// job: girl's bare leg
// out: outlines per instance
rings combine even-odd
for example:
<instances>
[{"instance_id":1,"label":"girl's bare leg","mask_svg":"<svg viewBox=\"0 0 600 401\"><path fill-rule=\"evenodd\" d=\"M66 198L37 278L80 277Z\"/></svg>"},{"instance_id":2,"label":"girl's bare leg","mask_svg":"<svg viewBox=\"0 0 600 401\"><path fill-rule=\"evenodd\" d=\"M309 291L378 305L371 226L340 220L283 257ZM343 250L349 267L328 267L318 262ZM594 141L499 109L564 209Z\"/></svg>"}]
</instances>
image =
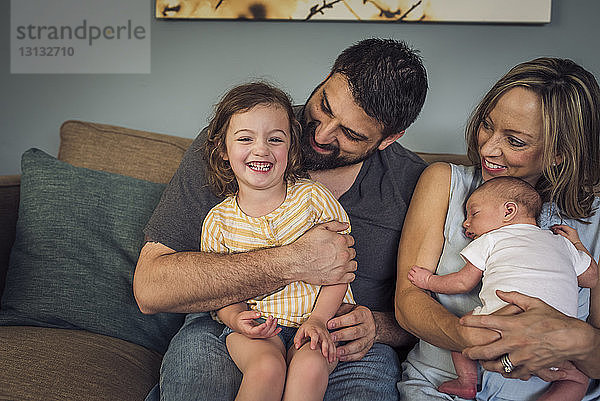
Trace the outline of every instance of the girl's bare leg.
<instances>
[{"instance_id":1,"label":"girl's bare leg","mask_svg":"<svg viewBox=\"0 0 600 401\"><path fill-rule=\"evenodd\" d=\"M283 393L286 375L286 362L285 358L286 352L281 339L277 336L264 339L251 339L239 333L230 333L225 340L230 355L243 374L242 381L235 400L240 401L247 401L252 400L259 401L280 401Z\"/></svg>"},{"instance_id":2,"label":"girl's bare leg","mask_svg":"<svg viewBox=\"0 0 600 401\"><path fill-rule=\"evenodd\" d=\"M314 350L310 348L310 341L297 350L293 346L288 351L288 373L285 386L283 401L306 400L322 401L327 387L329 375L333 370L338 362L329 363L322 353L320 347Z\"/></svg>"}]
</instances>

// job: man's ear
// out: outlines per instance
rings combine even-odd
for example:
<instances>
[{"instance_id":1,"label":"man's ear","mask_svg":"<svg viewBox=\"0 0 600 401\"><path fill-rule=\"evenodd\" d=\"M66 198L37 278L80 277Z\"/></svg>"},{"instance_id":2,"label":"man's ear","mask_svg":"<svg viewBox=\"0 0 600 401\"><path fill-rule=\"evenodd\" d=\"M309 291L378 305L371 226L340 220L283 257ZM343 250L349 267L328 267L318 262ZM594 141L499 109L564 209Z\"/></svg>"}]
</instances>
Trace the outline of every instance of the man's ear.
<instances>
[{"instance_id":1,"label":"man's ear","mask_svg":"<svg viewBox=\"0 0 600 401\"><path fill-rule=\"evenodd\" d=\"M515 202L509 201L504 203L504 216L503 221L505 222L509 222L516 217L518 210L518 206Z\"/></svg>"},{"instance_id":2,"label":"man's ear","mask_svg":"<svg viewBox=\"0 0 600 401\"><path fill-rule=\"evenodd\" d=\"M378 147L379 150L383 150L391 144L400 138L404 135L405 131L401 131L401 132L394 134L393 134L389 136L383 140L382 141Z\"/></svg>"}]
</instances>

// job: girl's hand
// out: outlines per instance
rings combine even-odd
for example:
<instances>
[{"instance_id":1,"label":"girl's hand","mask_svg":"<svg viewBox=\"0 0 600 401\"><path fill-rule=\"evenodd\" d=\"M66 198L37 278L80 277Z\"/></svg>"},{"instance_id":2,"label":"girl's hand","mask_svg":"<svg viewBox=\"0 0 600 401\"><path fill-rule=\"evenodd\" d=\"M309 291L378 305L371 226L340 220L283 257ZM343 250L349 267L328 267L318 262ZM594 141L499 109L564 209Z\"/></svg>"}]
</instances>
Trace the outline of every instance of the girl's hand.
<instances>
[{"instance_id":1,"label":"girl's hand","mask_svg":"<svg viewBox=\"0 0 600 401\"><path fill-rule=\"evenodd\" d=\"M270 316L262 323L258 323L255 319L260 318L260 313L252 310L247 310L239 313L235 316L231 328L235 331L246 336L246 337L255 339L262 338L269 338L278 334L281 330L281 328L277 326L277 319Z\"/></svg>"},{"instance_id":2,"label":"girl's hand","mask_svg":"<svg viewBox=\"0 0 600 401\"><path fill-rule=\"evenodd\" d=\"M320 343L322 355L331 363L336 362L336 347L326 326L326 322L312 316L299 327L294 338L294 344L297 350L306 342L310 341L310 349L316 350Z\"/></svg>"},{"instance_id":3,"label":"girl's hand","mask_svg":"<svg viewBox=\"0 0 600 401\"><path fill-rule=\"evenodd\" d=\"M421 267L413 265L408 273L408 278L411 283L418 287L422 289L428 290L428 282L433 273Z\"/></svg>"},{"instance_id":4,"label":"girl's hand","mask_svg":"<svg viewBox=\"0 0 600 401\"><path fill-rule=\"evenodd\" d=\"M574 245L579 242L581 244L578 234L576 230L566 225L554 225L549 228L554 234L563 236L567 239Z\"/></svg>"}]
</instances>

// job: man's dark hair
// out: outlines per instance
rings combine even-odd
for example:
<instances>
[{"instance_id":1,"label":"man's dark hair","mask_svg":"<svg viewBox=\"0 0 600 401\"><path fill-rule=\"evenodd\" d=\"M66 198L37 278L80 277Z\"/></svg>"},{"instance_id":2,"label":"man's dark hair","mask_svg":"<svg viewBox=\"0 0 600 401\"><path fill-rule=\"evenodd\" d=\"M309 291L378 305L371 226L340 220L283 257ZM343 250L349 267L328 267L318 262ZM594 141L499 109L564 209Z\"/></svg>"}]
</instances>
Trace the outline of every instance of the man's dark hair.
<instances>
[{"instance_id":1,"label":"man's dark hair","mask_svg":"<svg viewBox=\"0 0 600 401\"><path fill-rule=\"evenodd\" d=\"M415 121L423 106L428 88L426 71L416 50L410 49L405 42L388 39L371 38L361 41L344 50L337 58L332 68L330 75L337 73L343 74L348 80L349 86L355 101L367 114L382 124L384 138L393 134L403 131Z\"/></svg>"}]
</instances>

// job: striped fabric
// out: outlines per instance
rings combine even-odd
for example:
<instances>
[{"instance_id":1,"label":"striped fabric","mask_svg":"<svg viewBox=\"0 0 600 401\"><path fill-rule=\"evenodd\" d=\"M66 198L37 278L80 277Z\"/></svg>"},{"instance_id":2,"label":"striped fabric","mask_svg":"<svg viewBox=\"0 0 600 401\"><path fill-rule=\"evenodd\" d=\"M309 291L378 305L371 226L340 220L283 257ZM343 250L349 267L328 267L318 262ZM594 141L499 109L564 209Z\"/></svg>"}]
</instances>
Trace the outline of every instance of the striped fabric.
<instances>
[{"instance_id":1,"label":"striped fabric","mask_svg":"<svg viewBox=\"0 0 600 401\"><path fill-rule=\"evenodd\" d=\"M332 220L336 220L349 223L349 219L343 208L330 192L320 184L307 180L298 180L294 185L288 185L285 201L276 210L264 216L252 217L245 214L237 205L236 196L229 197L211 210L204 221L202 229L201 246L202 251L225 253L238 253L262 248L286 245L293 242L314 225ZM295 282L271 294L247 301L251 308L260 312L263 317L272 316L278 319L279 324L292 327L298 327L308 318L314 306L320 287L302 282ZM349 286L344 299L345 303L355 303Z\"/></svg>"}]
</instances>

